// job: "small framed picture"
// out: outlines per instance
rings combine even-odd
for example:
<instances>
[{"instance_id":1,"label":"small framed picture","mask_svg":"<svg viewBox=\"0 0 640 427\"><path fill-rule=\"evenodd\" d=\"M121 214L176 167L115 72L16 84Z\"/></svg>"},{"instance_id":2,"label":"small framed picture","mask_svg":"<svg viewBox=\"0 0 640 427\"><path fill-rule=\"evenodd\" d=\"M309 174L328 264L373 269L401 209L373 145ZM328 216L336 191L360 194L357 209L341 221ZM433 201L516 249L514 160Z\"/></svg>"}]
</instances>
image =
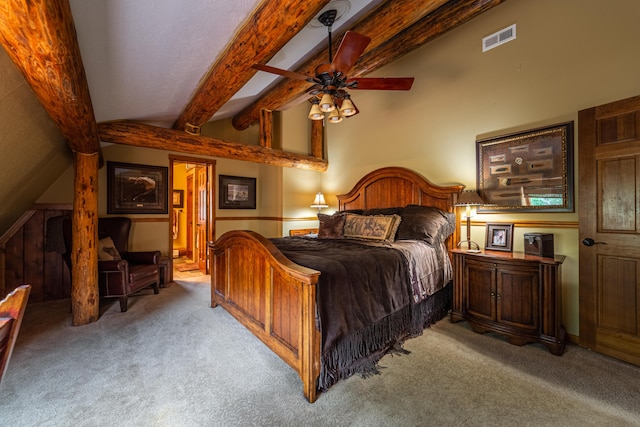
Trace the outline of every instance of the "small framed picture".
<instances>
[{"instance_id":1,"label":"small framed picture","mask_svg":"<svg viewBox=\"0 0 640 427\"><path fill-rule=\"evenodd\" d=\"M256 178L219 175L219 209L256 209Z\"/></svg>"},{"instance_id":2,"label":"small framed picture","mask_svg":"<svg viewBox=\"0 0 640 427\"><path fill-rule=\"evenodd\" d=\"M513 231L514 225L511 223L486 223L486 240L485 249L512 252L513 236Z\"/></svg>"},{"instance_id":3,"label":"small framed picture","mask_svg":"<svg viewBox=\"0 0 640 427\"><path fill-rule=\"evenodd\" d=\"M173 190L173 197L172 202L173 208L183 208L184 206L184 190Z\"/></svg>"}]
</instances>

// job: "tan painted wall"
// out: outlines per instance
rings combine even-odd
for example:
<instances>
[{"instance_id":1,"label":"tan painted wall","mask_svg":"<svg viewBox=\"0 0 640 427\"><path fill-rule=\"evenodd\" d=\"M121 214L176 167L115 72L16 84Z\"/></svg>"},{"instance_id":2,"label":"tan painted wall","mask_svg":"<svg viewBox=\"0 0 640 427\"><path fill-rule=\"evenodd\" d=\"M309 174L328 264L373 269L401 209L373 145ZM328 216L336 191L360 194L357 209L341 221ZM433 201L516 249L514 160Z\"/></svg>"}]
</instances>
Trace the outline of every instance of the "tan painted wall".
<instances>
[{"instance_id":1,"label":"tan painted wall","mask_svg":"<svg viewBox=\"0 0 640 427\"><path fill-rule=\"evenodd\" d=\"M72 162L72 155L64 139L33 93L29 86L4 50L0 48L0 236L22 215L51 184L52 177L57 177L67 169Z\"/></svg>"},{"instance_id":2,"label":"tan painted wall","mask_svg":"<svg viewBox=\"0 0 640 427\"><path fill-rule=\"evenodd\" d=\"M413 76L417 79L411 92L354 91L352 96L361 113L336 125L328 125L328 148L329 169L316 184L329 196L346 192L365 173L383 166L403 166L417 171L438 184L461 183L474 190L476 184L475 140L572 120L577 121L577 110L640 94L640 57L636 54L640 31L637 19L640 14L640 2L617 0L603 2L599 0L510 0L376 72L374 76ZM523 250L523 234L527 232L554 233L555 251L568 256L563 268L564 299L563 316L568 333L578 335L578 230L574 228L516 228L514 235L514 250ZM494 222L515 222L520 220L577 221L577 213L489 215L479 215L476 220ZM485 53L481 53L481 38L514 23L517 23L517 39ZM307 191L309 199L316 190L300 183L302 173L288 170L286 180L290 193ZM486 228L473 226L472 238L483 246ZM576 182L579 167L576 154ZM334 209L334 198L327 199Z\"/></svg>"}]
</instances>

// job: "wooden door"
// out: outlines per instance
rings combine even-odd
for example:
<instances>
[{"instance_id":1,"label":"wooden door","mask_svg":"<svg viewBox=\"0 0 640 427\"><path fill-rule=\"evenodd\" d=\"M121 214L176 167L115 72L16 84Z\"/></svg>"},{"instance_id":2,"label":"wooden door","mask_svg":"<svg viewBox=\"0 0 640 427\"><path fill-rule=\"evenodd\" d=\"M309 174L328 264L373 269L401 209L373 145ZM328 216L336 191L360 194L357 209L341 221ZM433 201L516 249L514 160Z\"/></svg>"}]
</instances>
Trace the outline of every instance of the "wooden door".
<instances>
[{"instance_id":1,"label":"wooden door","mask_svg":"<svg viewBox=\"0 0 640 427\"><path fill-rule=\"evenodd\" d=\"M194 199L193 195L194 191L194 175L192 171L189 171L187 175L186 192L186 256L190 259L194 259L193 219L194 215L194 211L193 207L194 203Z\"/></svg>"},{"instance_id":2,"label":"wooden door","mask_svg":"<svg viewBox=\"0 0 640 427\"><path fill-rule=\"evenodd\" d=\"M202 273L207 274L207 224L209 206L208 199L208 175L206 166L198 166L196 170L196 185L197 189L196 196L196 238L197 258L196 262L198 263L199 269Z\"/></svg>"},{"instance_id":3,"label":"wooden door","mask_svg":"<svg viewBox=\"0 0 640 427\"><path fill-rule=\"evenodd\" d=\"M580 345L640 366L640 113L640 96L584 110L579 112L579 198L580 248L579 255Z\"/></svg>"}]
</instances>

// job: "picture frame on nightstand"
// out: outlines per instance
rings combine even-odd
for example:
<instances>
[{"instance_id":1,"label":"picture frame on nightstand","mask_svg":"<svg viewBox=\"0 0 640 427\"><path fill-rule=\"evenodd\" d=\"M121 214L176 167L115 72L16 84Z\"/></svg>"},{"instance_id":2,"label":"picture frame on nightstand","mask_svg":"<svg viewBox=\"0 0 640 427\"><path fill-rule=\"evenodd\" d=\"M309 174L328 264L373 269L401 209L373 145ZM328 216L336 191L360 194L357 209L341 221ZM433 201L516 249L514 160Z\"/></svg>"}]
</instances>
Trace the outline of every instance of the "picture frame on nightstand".
<instances>
[{"instance_id":1,"label":"picture frame on nightstand","mask_svg":"<svg viewBox=\"0 0 640 427\"><path fill-rule=\"evenodd\" d=\"M513 234L514 224L510 223L486 223L486 238L485 249L489 250L493 250L511 252L513 245Z\"/></svg>"}]
</instances>

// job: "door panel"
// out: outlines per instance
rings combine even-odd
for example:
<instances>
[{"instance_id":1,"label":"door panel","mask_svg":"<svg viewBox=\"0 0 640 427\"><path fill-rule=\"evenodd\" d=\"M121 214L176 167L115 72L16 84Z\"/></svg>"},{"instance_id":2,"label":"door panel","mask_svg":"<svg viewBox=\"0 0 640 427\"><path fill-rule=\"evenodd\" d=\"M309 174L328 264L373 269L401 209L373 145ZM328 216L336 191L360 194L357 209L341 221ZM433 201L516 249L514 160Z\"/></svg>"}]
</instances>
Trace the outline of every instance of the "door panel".
<instances>
[{"instance_id":1,"label":"door panel","mask_svg":"<svg viewBox=\"0 0 640 427\"><path fill-rule=\"evenodd\" d=\"M207 225L208 211L209 207L207 193L208 195L208 186L207 167L203 166L199 166L196 170L197 184L197 220L196 225L197 235L196 239L197 253L197 261L200 271L205 274L207 273Z\"/></svg>"},{"instance_id":2,"label":"door panel","mask_svg":"<svg viewBox=\"0 0 640 427\"><path fill-rule=\"evenodd\" d=\"M470 315L489 320L494 321L496 316L495 313L495 268L492 263L481 263L470 260L466 260L465 268L467 273L463 276L466 278L465 287L465 294L468 295L467 306L464 310Z\"/></svg>"},{"instance_id":3,"label":"door panel","mask_svg":"<svg viewBox=\"0 0 640 427\"><path fill-rule=\"evenodd\" d=\"M192 259L194 258L194 250L193 227L193 211L194 199L193 195L194 177L192 170L187 175L186 213L187 217L186 243L187 249L186 247L187 253L186 251L187 258Z\"/></svg>"},{"instance_id":4,"label":"door panel","mask_svg":"<svg viewBox=\"0 0 640 427\"><path fill-rule=\"evenodd\" d=\"M600 280L599 293L598 297L599 303L598 311L599 315L598 327L631 335L636 337L638 330L638 299L636 283L638 282L638 259L626 259L618 257L601 256L599 261L601 274L610 280Z\"/></svg>"},{"instance_id":5,"label":"door panel","mask_svg":"<svg viewBox=\"0 0 640 427\"><path fill-rule=\"evenodd\" d=\"M579 194L580 249L580 344L596 351L640 365L640 276L638 272L640 256L639 210L640 190L640 96L579 112L579 155L580 161Z\"/></svg>"},{"instance_id":6,"label":"door panel","mask_svg":"<svg viewBox=\"0 0 640 427\"><path fill-rule=\"evenodd\" d=\"M537 310L541 305L539 300L540 290L540 281L537 269L529 269L525 268L515 269L503 268L497 273L497 321L512 326L528 330L534 332L538 330L540 315Z\"/></svg>"}]
</instances>

